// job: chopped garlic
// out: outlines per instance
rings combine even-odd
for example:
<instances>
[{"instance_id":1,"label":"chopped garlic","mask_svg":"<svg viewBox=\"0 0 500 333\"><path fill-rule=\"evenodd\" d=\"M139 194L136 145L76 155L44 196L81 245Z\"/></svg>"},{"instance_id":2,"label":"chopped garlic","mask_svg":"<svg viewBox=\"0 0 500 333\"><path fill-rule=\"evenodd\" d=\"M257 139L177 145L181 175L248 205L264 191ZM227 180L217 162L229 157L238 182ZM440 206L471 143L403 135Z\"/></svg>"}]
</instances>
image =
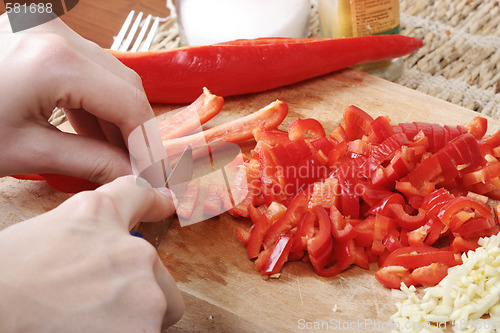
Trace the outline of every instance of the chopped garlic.
<instances>
[{"instance_id":1,"label":"chopped garlic","mask_svg":"<svg viewBox=\"0 0 500 333\"><path fill-rule=\"evenodd\" d=\"M500 332L500 234L487 238L483 238L478 241L480 247L475 250L462 255L463 264L449 269L448 274L438 285L421 290L422 295L418 294L416 288L412 286L401 285L401 291L407 296L396 304L398 311L391 317L398 332L444 332L443 329L451 327L454 332Z\"/></svg>"}]
</instances>

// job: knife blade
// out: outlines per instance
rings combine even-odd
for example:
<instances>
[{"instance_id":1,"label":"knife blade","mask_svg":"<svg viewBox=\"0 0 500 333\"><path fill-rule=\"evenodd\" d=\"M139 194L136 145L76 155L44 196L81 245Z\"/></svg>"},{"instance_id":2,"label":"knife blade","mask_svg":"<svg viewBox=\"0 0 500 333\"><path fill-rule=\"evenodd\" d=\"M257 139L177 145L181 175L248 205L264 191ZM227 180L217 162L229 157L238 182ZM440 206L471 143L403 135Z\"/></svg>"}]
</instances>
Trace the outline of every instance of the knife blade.
<instances>
[{"instance_id":1,"label":"knife blade","mask_svg":"<svg viewBox=\"0 0 500 333\"><path fill-rule=\"evenodd\" d=\"M167 178L166 187L170 188L174 187L175 189L174 195L179 202L182 199L187 188L188 182L192 179L193 171L193 165L192 150L190 146L187 146ZM164 237L169 226L175 217L172 215L161 221L149 223L150 222L140 222L136 229L135 228L134 233L139 233L146 240L150 243L157 249Z\"/></svg>"}]
</instances>

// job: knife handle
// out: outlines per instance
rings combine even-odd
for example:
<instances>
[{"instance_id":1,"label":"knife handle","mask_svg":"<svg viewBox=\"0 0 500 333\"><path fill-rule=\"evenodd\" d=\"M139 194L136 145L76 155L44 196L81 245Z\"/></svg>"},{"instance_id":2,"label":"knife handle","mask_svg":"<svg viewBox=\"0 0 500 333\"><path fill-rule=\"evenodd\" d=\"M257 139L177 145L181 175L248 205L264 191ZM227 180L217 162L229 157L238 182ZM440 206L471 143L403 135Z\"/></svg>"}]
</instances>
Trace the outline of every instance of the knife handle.
<instances>
[{"instance_id":1,"label":"knife handle","mask_svg":"<svg viewBox=\"0 0 500 333\"><path fill-rule=\"evenodd\" d=\"M139 232L135 231L130 231L130 235L137 237L139 237L145 239L145 236Z\"/></svg>"}]
</instances>

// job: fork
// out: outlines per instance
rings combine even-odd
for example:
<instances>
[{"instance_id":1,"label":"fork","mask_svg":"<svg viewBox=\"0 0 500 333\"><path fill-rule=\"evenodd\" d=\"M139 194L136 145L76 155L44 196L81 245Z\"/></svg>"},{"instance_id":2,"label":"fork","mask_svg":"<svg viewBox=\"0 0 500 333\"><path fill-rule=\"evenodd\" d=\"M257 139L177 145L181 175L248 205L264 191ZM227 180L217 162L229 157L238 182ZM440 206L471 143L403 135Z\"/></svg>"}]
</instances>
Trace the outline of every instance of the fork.
<instances>
[{"instance_id":1,"label":"fork","mask_svg":"<svg viewBox=\"0 0 500 333\"><path fill-rule=\"evenodd\" d=\"M147 36L145 41L143 42L144 37L149 27L152 17L150 13L145 20L139 33L137 36L133 45L129 50L129 48L136 34L143 17L143 12L139 12L127 35L127 33L134 17L136 11L131 10L114 41L110 49L112 50L127 51L131 52L146 51L150 48L154 37L158 29L159 23L159 17L156 17ZM125 38L126 33L127 37Z\"/></svg>"}]
</instances>

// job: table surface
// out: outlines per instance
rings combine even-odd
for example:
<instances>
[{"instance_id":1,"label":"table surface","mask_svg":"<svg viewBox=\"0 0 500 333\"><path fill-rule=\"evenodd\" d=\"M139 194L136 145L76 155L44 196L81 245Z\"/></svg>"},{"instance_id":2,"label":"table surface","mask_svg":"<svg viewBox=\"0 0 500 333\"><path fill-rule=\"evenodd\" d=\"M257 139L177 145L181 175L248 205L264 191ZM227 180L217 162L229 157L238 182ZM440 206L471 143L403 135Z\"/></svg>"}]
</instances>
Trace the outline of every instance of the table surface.
<instances>
[{"instance_id":1,"label":"table surface","mask_svg":"<svg viewBox=\"0 0 500 333\"><path fill-rule=\"evenodd\" d=\"M100 0L80 0L77 6L72 10L61 17L65 23L79 34L105 48L109 48L112 44L113 38L117 34L121 27L130 10L142 11L146 14L150 14L165 18L169 13L164 0L108 0L104 1ZM0 2L0 14L5 12L4 1Z\"/></svg>"}]
</instances>

